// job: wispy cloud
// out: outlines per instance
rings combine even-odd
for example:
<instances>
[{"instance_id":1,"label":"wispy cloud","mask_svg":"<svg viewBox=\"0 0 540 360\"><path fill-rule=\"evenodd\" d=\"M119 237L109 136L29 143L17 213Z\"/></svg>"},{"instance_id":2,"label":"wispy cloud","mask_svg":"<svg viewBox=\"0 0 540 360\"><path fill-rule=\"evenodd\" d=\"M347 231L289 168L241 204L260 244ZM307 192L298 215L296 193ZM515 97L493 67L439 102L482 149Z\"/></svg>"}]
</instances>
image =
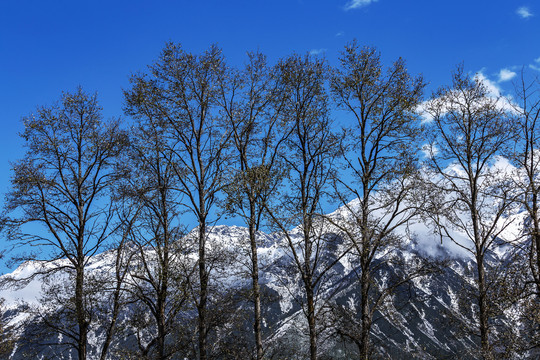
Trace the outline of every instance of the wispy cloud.
<instances>
[{"instance_id":1,"label":"wispy cloud","mask_svg":"<svg viewBox=\"0 0 540 360\"><path fill-rule=\"evenodd\" d=\"M480 71L480 72L476 73L475 78L482 82L486 89L488 93L488 95L494 98L497 98L501 96L502 89L501 88L497 83L489 79L485 74Z\"/></svg>"},{"instance_id":2,"label":"wispy cloud","mask_svg":"<svg viewBox=\"0 0 540 360\"><path fill-rule=\"evenodd\" d=\"M369 5L374 2L379 1L377 0L351 0L345 5L344 10L348 11L349 10L356 9Z\"/></svg>"},{"instance_id":3,"label":"wispy cloud","mask_svg":"<svg viewBox=\"0 0 540 360\"><path fill-rule=\"evenodd\" d=\"M439 151L438 147L434 144L431 144L427 143L422 146L421 151L423 154L425 158L430 158L430 159L437 155L439 152Z\"/></svg>"},{"instance_id":4,"label":"wispy cloud","mask_svg":"<svg viewBox=\"0 0 540 360\"><path fill-rule=\"evenodd\" d=\"M529 63L529 68L530 68L536 71L540 71L540 57L539 57L534 60L534 63L530 64Z\"/></svg>"},{"instance_id":5,"label":"wispy cloud","mask_svg":"<svg viewBox=\"0 0 540 360\"><path fill-rule=\"evenodd\" d=\"M318 49L314 49L310 50L309 54L312 55L316 56L317 55L323 54L328 50L325 48L322 48Z\"/></svg>"},{"instance_id":6,"label":"wispy cloud","mask_svg":"<svg viewBox=\"0 0 540 360\"><path fill-rule=\"evenodd\" d=\"M481 71L480 71L475 74L475 79L481 82L487 91L487 97L486 101L490 102L499 109L510 112L515 112L517 107L506 98L502 97L502 89L499 83L490 79ZM451 110L456 106L453 101L449 101L448 97L440 97L426 100L416 107L416 111L420 118L422 123L430 123L433 119L433 115L429 110L432 105L439 103L441 113L444 114ZM463 96L456 92L453 96L460 101L464 101ZM428 156L429 152L424 151L424 155ZM512 77L516 75L515 73Z\"/></svg>"},{"instance_id":7,"label":"wispy cloud","mask_svg":"<svg viewBox=\"0 0 540 360\"><path fill-rule=\"evenodd\" d=\"M343 35L346 34L342 31L340 31L334 35L337 37L345 36Z\"/></svg>"},{"instance_id":8,"label":"wispy cloud","mask_svg":"<svg viewBox=\"0 0 540 360\"><path fill-rule=\"evenodd\" d=\"M499 84L491 80L485 75L481 72L476 73L476 78L480 80L486 88L488 92L488 96L492 98L495 102L495 106L500 109L509 113L515 114L520 111L519 109L519 105L515 103L511 95L507 94L503 97L503 90ZM518 74L514 74L514 76Z\"/></svg>"},{"instance_id":9,"label":"wispy cloud","mask_svg":"<svg viewBox=\"0 0 540 360\"><path fill-rule=\"evenodd\" d=\"M502 69L501 69L498 75L499 79L498 78L498 82L503 82L508 81L512 79L517 75L516 72L510 70L506 68Z\"/></svg>"},{"instance_id":10,"label":"wispy cloud","mask_svg":"<svg viewBox=\"0 0 540 360\"><path fill-rule=\"evenodd\" d=\"M516 12L519 16L525 19L533 16L533 14L528 7L524 6L517 8Z\"/></svg>"}]
</instances>

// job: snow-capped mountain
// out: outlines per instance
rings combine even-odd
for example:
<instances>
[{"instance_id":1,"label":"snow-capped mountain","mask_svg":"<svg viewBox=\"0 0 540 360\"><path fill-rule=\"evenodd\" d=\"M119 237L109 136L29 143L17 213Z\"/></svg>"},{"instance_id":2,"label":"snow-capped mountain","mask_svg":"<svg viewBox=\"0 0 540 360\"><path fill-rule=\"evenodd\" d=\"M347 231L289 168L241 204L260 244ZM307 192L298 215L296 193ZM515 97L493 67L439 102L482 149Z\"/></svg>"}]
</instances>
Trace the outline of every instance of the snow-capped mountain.
<instances>
[{"instance_id":1,"label":"snow-capped mountain","mask_svg":"<svg viewBox=\"0 0 540 360\"><path fill-rule=\"evenodd\" d=\"M438 262L429 271L402 284L385 300L374 314L372 331L373 357L399 359L473 359L478 340L474 334L474 299L467 296L469 288L474 287L475 260L458 253L452 246L430 236L428 227L418 222L403 233L403 244L398 248L382 252L374 261L379 270L372 286L384 289L387 283L399 277L405 269L426 260ZM259 237L260 280L263 296L263 320L265 344L269 358L304 358L309 348L307 325L302 308L302 286L300 276L294 269L288 245L283 236L260 232ZM220 315L215 323L213 336L215 347L230 348L242 338L246 349L251 346L251 303L248 296L250 287L248 233L246 228L234 226L214 226L207 239L209 258L224 259L216 262L211 274L212 296L210 311ZM323 261L336 263L326 275L317 290L317 306L319 326L319 352L324 359L347 359L354 356L357 347L346 332L354 332L358 323L357 310L359 297L358 268L353 257L340 255L346 243L333 226L325 225L325 245L323 249ZM47 279L39 275L15 288L3 289L0 296L5 299L3 319L6 327L16 330L15 344L8 359L24 359L29 353L39 359L70 359L74 356L69 347L57 345L69 343L69 339L51 330L43 331L42 314L56 312L62 304L43 301L44 296L50 296L50 289L64 281L68 275L59 273ZM145 331L136 332L130 320L140 315L134 305L127 302L119 317L119 334L112 344L109 359L129 358L120 350L136 346L136 336L145 337ZM114 270L115 251L109 251L89 259L87 277L92 278L107 278ZM186 347L193 339L193 324L196 314L192 305L187 305L178 315L179 323L186 329L178 338L184 337ZM61 260L47 264L28 262L2 278L24 279L45 267L63 266ZM494 325L494 334L502 338L508 330L519 331L519 325L513 322L510 309L497 315ZM503 245L488 254L487 264L494 268L511 261L512 249ZM104 326L95 326L89 336L89 357L98 359ZM196 261L195 252L186 251L180 259L187 268ZM106 320L108 302L105 298L95 300L95 305ZM217 352L216 358L241 358L245 355L232 352L228 355ZM300 227L291 231L291 238L300 237ZM189 358L189 350L182 354L172 358ZM344 210L339 210L329 216L339 218ZM137 279L128 277L127 286ZM171 342L177 341L171 333Z\"/></svg>"}]
</instances>

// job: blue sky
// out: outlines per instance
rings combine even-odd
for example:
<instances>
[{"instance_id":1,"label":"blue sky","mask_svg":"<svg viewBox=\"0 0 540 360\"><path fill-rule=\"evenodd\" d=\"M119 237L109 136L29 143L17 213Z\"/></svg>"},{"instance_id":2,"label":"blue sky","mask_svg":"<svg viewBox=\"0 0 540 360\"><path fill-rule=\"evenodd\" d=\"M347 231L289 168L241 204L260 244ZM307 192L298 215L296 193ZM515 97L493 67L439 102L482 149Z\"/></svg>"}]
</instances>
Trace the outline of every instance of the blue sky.
<instances>
[{"instance_id":1,"label":"blue sky","mask_svg":"<svg viewBox=\"0 0 540 360\"><path fill-rule=\"evenodd\" d=\"M514 73L525 67L540 73L540 3L533 1L487 1L317 0L285 0L127 1L85 1L1 0L0 5L0 106L0 193L2 198L9 186L10 162L20 158L24 150L17 134L22 130L20 118L29 114L39 105L48 105L58 99L63 91L72 91L79 85L89 92L97 92L106 117L122 115L122 89L128 87L129 74L142 70L156 58L166 41L180 42L188 51L201 52L213 43L219 44L231 65L242 65L246 51L260 50L274 61L293 52L323 53L334 64L345 44L356 38L360 44L377 46L381 51L384 61L390 62L400 56L406 59L412 73L422 73L430 84L428 92L449 81L451 71L462 61L467 71L482 73L493 87L508 88Z\"/></svg>"}]
</instances>

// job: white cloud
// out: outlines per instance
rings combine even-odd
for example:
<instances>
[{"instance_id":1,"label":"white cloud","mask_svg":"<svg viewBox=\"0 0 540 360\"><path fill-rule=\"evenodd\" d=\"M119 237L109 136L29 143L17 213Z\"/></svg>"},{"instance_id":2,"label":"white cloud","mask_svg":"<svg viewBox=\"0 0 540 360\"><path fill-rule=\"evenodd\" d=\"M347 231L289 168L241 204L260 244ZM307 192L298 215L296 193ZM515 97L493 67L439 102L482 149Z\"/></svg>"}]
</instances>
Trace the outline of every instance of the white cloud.
<instances>
[{"instance_id":1,"label":"white cloud","mask_svg":"<svg viewBox=\"0 0 540 360\"><path fill-rule=\"evenodd\" d=\"M485 74L481 72L476 73L475 78L483 84L487 92L487 97L489 97L485 100L490 102L497 108L514 114L518 109L517 105L511 102L511 98L502 96L502 89L498 83L488 78ZM416 111L420 118L421 122L425 124L433 121L433 115L429 110L432 106L439 107L440 116L454 109L455 105L459 107L456 102L464 102L463 98L458 93L454 93L454 100L444 97L440 97L433 99L428 99L417 106ZM427 152L423 152L426 156Z\"/></svg>"},{"instance_id":2,"label":"white cloud","mask_svg":"<svg viewBox=\"0 0 540 360\"><path fill-rule=\"evenodd\" d=\"M501 69L498 76L499 76L499 78L498 82L501 82L508 81L514 78L517 74L513 71L510 70L506 68L502 69Z\"/></svg>"},{"instance_id":3,"label":"white cloud","mask_svg":"<svg viewBox=\"0 0 540 360\"><path fill-rule=\"evenodd\" d=\"M314 49L310 50L309 54L314 56L322 54L326 52L328 50L325 48L321 48L319 49Z\"/></svg>"},{"instance_id":4,"label":"white cloud","mask_svg":"<svg viewBox=\"0 0 540 360\"><path fill-rule=\"evenodd\" d=\"M500 97L501 93L501 89L499 85L495 82L487 78L482 72L478 72L475 76L480 82L482 82L488 92L488 93L491 97L496 98Z\"/></svg>"},{"instance_id":5,"label":"white cloud","mask_svg":"<svg viewBox=\"0 0 540 360\"><path fill-rule=\"evenodd\" d=\"M536 71L540 71L540 57L539 57L535 59L534 58L533 63L532 63L528 65L529 68Z\"/></svg>"},{"instance_id":6,"label":"white cloud","mask_svg":"<svg viewBox=\"0 0 540 360\"><path fill-rule=\"evenodd\" d=\"M425 158L429 158L430 159L437 155L439 152L439 148L434 144L429 144L427 143L422 146L421 151L423 154Z\"/></svg>"},{"instance_id":7,"label":"white cloud","mask_svg":"<svg viewBox=\"0 0 540 360\"><path fill-rule=\"evenodd\" d=\"M515 114L519 112L519 106L513 102L512 96L507 95L502 97L502 88L495 82L489 79L481 72L476 74L476 78L481 81L486 88L488 92L488 96L492 98L495 103L496 107L507 112Z\"/></svg>"},{"instance_id":8,"label":"white cloud","mask_svg":"<svg viewBox=\"0 0 540 360\"><path fill-rule=\"evenodd\" d=\"M516 12L519 16L525 19L533 16L533 14L528 7L524 6L517 8Z\"/></svg>"},{"instance_id":9,"label":"white cloud","mask_svg":"<svg viewBox=\"0 0 540 360\"><path fill-rule=\"evenodd\" d=\"M420 119L423 124L431 122L433 120L433 116L427 111L427 109L430 105L430 100L426 100L420 104L416 107L415 112L419 115Z\"/></svg>"},{"instance_id":10,"label":"white cloud","mask_svg":"<svg viewBox=\"0 0 540 360\"><path fill-rule=\"evenodd\" d=\"M354 9L356 9L369 5L374 2L379 1L377 0L350 0L345 6L344 8L346 11Z\"/></svg>"},{"instance_id":11,"label":"white cloud","mask_svg":"<svg viewBox=\"0 0 540 360\"><path fill-rule=\"evenodd\" d=\"M334 36L339 37L344 36L344 32L342 31L340 31Z\"/></svg>"}]
</instances>

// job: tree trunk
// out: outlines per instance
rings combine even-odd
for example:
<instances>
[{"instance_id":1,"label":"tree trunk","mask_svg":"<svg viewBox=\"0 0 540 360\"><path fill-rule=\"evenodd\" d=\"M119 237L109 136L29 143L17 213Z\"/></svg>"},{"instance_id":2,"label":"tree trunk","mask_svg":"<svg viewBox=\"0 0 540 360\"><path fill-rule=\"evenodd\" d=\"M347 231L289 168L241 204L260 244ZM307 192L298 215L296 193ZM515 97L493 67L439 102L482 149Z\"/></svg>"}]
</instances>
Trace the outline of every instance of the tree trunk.
<instances>
[{"instance_id":1,"label":"tree trunk","mask_svg":"<svg viewBox=\"0 0 540 360\"><path fill-rule=\"evenodd\" d=\"M361 310L360 357L361 360L367 360L369 351L369 337L371 325L371 318L369 294L370 286L370 262L369 258L370 242L371 238L368 229L368 220L369 208L368 206L370 198L369 191L369 178L366 174L362 180L363 192L361 220L361 247L360 251L361 269ZM365 156L365 146L363 143L362 148L362 156L365 169L369 171L370 165ZM364 129L361 133L364 134Z\"/></svg>"},{"instance_id":2,"label":"tree trunk","mask_svg":"<svg viewBox=\"0 0 540 360\"><path fill-rule=\"evenodd\" d=\"M206 313L207 309L208 285L208 276L206 268L205 246L206 234L206 226L205 222L200 222L199 227L199 260L198 262L199 268L200 288L198 310L198 332L199 354L199 360L207 360L207 324Z\"/></svg>"},{"instance_id":3,"label":"tree trunk","mask_svg":"<svg viewBox=\"0 0 540 360\"><path fill-rule=\"evenodd\" d=\"M532 270L535 276L535 280L538 294L540 294L540 225L538 217L539 210L538 207L538 197L536 192L534 188L534 183L532 183L533 188L532 201L531 217L533 222L533 232L531 242L531 251L535 251L535 256L536 264L536 271Z\"/></svg>"},{"instance_id":4,"label":"tree trunk","mask_svg":"<svg viewBox=\"0 0 540 360\"><path fill-rule=\"evenodd\" d=\"M312 245L310 237L310 234L313 229L312 218L307 213L306 209L308 208L306 199L308 198L304 188L305 180L305 176L302 181L303 187L302 193L303 203L302 207L304 211L303 217L304 221L303 229L304 233L304 265L303 280L306 293L307 307L307 317L309 330L310 350L310 360L317 360L317 340L316 325L315 310L314 293L313 274L311 269Z\"/></svg>"},{"instance_id":5,"label":"tree trunk","mask_svg":"<svg viewBox=\"0 0 540 360\"><path fill-rule=\"evenodd\" d=\"M158 339L157 343L158 353L158 359L162 360L166 360L165 353L165 338L166 334L165 323L165 314L163 294L160 294L161 299L159 299L158 308L158 321L157 325L158 335L157 333Z\"/></svg>"},{"instance_id":6,"label":"tree trunk","mask_svg":"<svg viewBox=\"0 0 540 360\"><path fill-rule=\"evenodd\" d=\"M311 280L313 279L308 279L310 283L306 290L308 311L309 339L310 337L310 360L317 360L317 342L316 323L315 314L314 297L314 293L313 289L311 285Z\"/></svg>"},{"instance_id":7,"label":"tree trunk","mask_svg":"<svg viewBox=\"0 0 540 360\"><path fill-rule=\"evenodd\" d=\"M76 278L75 299L76 313L78 326L79 330L77 347L79 360L86 360L86 351L87 343L88 327L89 325L85 315L84 302L84 268L80 267L76 268Z\"/></svg>"},{"instance_id":8,"label":"tree trunk","mask_svg":"<svg viewBox=\"0 0 540 360\"><path fill-rule=\"evenodd\" d=\"M478 280L478 294L479 316L480 335L481 341L481 345L482 359L488 360L493 359L490 348L489 339L489 327L488 320L489 316L488 309L486 287L485 271L483 261L483 255L477 255L476 260L477 260Z\"/></svg>"},{"instance_id":9,"label":"tree trunk","mask_svg":"<svg viewBox=\"0 0 540 360\"><path fill-rule=\"evenodd\" d=\"M115 291L113 303L113 310L111 322L107 330L106 337L103 344L101 353L100 360L106 360L109 348L112 341L113 336L120 309L120 285L120 281L117 277L118 284L117 282L117 287Z\"/></svg>"},{"instance_id":10,"label":"tree trunk","mask_svg":"<svg viewBox=\"0 0 540 360\"><path fill-rule=\"evenodd\" d=\"M254 219L252 218L249 225L249 232L251 249L252 269L252 284L253 290L254 312L254 333L256 345L256 359L261 360L263 357L263 353L261 321L262 316L261 313L260 288L259 284L258 263L258 256L257 251L255 223ZM254 214L254 207L252 203L251 206L252 210L251 214Z\"/></svg>"},{"instance_id":11,"label":"tree trunk","mask_svg":"<svg viewBox=\"0 0 540 360\"><path fill-rule=\"evenodd\" d=\"M360 351L360 360L367 360L369 352L369 337L371 325L371 317L369 305L369 286L370 288L369 280L370 282L369 272L364 268L361 275L361 318Z\"/></svg>"}]
</instances>

